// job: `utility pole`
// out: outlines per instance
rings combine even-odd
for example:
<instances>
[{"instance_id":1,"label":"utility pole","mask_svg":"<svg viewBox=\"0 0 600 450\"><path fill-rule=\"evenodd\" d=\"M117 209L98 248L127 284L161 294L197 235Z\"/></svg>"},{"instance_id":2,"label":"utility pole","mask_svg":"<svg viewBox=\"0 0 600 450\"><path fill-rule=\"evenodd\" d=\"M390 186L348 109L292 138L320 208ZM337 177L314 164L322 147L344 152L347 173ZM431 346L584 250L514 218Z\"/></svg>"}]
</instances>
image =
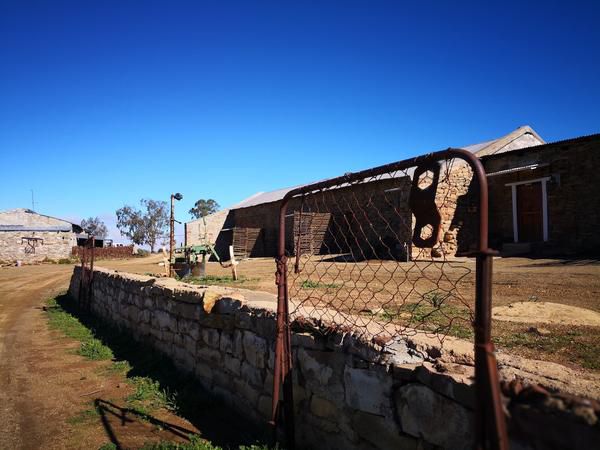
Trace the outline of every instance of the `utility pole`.
<instances>
[{"instance_id":1,"label":"utility pole","mask_svg":"<svg viewBox=\"0 0 600 450\"><path fill-rule=\"evenodd\" d=\"M31 191L31 199L32 207L32 211L35 211L34 193L33 189L32 188Z\"/></svg>"},{"instance_id":2,"label":"utility pole","mask_svg":"<svg viewBox=\"0 0 600 450\"><path fill-rule=\"evenodd\" d=\"M172 270L175 243L174 230L175 221L174 212L174 204L175 200L180 200L184 197L179 193L171 194L170 198L171 202L170 219L170 236L169 259L169 276L173 277L173 268Z\"/></svg>"}]
</instances>

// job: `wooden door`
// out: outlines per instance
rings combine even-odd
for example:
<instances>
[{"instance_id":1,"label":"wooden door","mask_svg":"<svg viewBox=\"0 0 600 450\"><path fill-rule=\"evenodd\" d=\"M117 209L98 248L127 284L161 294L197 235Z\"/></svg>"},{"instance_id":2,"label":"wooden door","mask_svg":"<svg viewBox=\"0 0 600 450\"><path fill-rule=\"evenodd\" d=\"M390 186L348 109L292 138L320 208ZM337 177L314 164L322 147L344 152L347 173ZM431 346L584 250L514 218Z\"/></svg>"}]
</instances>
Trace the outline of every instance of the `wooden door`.
<instances>
[{"instance_id":1,"label":"wooden door","mask_svg":"<svg viewBox=\"0 0 600 450\"><path fill-rule=\"evenodd\" d=\"M542 189L540 181L529 184L517 185L517 202L518 224L518 232L519 242L535 242L543 240L543 230Z\"/></svg>"}]
</instances>

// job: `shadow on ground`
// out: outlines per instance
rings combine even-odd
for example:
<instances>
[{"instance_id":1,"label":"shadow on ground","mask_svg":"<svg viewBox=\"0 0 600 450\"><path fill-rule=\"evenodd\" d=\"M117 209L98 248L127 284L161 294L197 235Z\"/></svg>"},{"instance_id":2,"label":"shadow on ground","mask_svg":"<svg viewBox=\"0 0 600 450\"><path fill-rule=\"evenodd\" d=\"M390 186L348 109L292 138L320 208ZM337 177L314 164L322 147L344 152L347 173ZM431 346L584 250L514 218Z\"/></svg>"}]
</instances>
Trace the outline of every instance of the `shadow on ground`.
<instances>
[{"instance_id":1,"label":"shadow on ground","mask_svg":"<svg viewBox=\"0 0 600 450\"><path fill-rule=\"evenodd\" d=\"M227 406L221 401L202 388L194 378L177 370L171 361L149 346L136 342L131 335L118 330L79 308L76 302L69 295L62 295L56 298L57 304L91 330L96 338L111 349L114 355L114 361L127 361L131 369L124 375L128 378L137 377L148 377L159 383L161 388L170 394L173 412L187 420L199 430L201 437L220 447L236 449L240 446L274 444L266 425L261 429ZM97 398L95 404L108 438L120 449L121 442L113 424L118 423L124 424L140 420L158 427L181 439L187 440L192 431L158 419L148 413L118 406L108 400Z\"/></svg>"},{"instance_id":2,"label":"shadow on ground","mask_svg":"<svg viewBox=\"0 0 600 450\"><path fill-rule=\"evenodd\" d=\"M600 265L600 259L596 258L585 259L575 258L564 258L548 261L535 262L536 259L544 259L542 258L533 258L528 258L532 260L532 262L526 265L530 267L553 267L576 266L583 266Z\"/></svg>"}]
</instances>

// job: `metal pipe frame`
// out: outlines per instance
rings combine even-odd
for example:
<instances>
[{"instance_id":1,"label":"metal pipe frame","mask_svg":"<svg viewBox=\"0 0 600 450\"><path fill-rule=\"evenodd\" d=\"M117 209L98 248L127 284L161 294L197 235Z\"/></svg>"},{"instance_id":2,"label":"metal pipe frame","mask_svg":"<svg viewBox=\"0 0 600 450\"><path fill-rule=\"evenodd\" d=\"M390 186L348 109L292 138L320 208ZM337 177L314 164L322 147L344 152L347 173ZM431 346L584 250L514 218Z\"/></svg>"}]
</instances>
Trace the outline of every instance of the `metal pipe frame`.
<instances>
[{"instance_id":1,"label":"metal pipe frame","mask_svg":"<svg viewBox=\"0 0 600 450\"><path fill-rule=\"evenodd\" d=\"M492 268L494 251L488 247L488 215L489 211L487 178L483 166L478 158L464 149L447 148L448 149L338 177L294 189L287 193L282 200L279 216L279 227L276 281L278 294L275 359L271 424L276 434L282 421L285 435L285 446L290 450L295 449L294 412L292 377L292 356L287 277L287 257L285 253L285 217L290 199L343 184L350 184L386 173L404 170L454 158L464 160L471 168L479 189L479 233L477 251L468 255L476 257L476 293L474 326L475 384L476 396L475 427L476 445L478 449L508 450L508 442L504 412L502 406L497 364L491 339Z\"/></svg>"}]
</instances>

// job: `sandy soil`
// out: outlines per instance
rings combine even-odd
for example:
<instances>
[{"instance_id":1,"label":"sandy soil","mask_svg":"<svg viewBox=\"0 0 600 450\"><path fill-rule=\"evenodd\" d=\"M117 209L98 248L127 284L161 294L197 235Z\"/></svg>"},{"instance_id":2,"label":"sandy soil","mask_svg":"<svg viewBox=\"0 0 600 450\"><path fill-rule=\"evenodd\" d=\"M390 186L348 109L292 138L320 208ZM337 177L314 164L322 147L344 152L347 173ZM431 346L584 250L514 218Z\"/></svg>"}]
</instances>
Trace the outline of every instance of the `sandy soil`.
<instances>
[{"instance_id":1,"label":"sandy soil","mask_svg":"<svg viewBox=\"0 0 600 450\"><path fill-rule=\"evenodd\" d=\"M600 327L600 313L588 309L567 305L545 302L519 302L493 308L492 313L492 318L496 320L524 323L535 323L565 325L588 326Z\"/></svg>"}]
</instances>

